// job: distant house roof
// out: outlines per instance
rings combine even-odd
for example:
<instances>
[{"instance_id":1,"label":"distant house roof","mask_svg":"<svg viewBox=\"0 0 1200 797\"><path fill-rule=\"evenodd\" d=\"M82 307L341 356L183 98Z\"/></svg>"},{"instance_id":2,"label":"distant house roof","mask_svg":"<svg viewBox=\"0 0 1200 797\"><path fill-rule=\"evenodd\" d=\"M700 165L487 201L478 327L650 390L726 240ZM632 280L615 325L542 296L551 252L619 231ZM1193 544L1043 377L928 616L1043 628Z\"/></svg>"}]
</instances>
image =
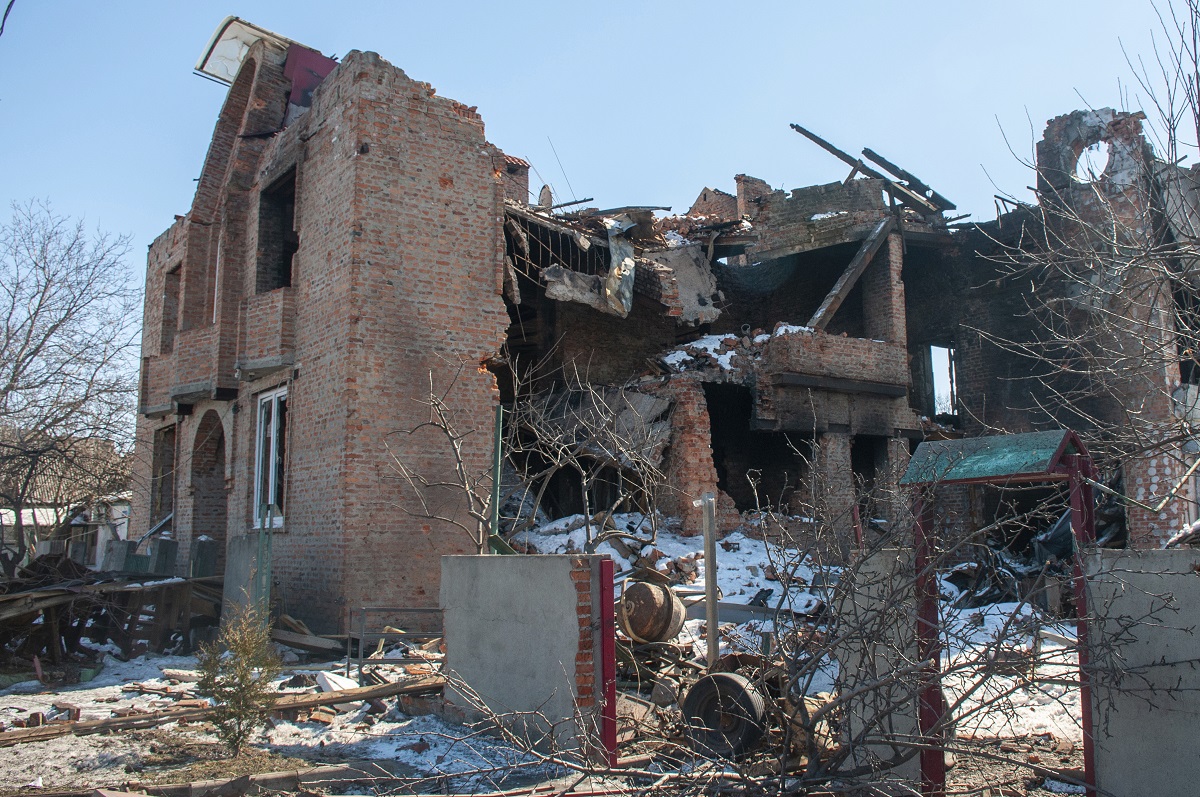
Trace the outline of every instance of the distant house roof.
<instances>
[{"instance_id":1,"label":"distant house roof","mask_svg":"<svg viewBox=\"0 0 1200 797\"><path fill-rule=\"evenodd\" d=\"M22 442L17 432L0 430L0 506L10 505L19 495L27 506L58 507L76 507L82 502L120 493L128 489L129 463L120 455L112 441L96 438L86 438L55 442L52 453L36 458L20 456ZM32 467L34 471L30 487L22 489Z\"/></svg>"}]
</instances>

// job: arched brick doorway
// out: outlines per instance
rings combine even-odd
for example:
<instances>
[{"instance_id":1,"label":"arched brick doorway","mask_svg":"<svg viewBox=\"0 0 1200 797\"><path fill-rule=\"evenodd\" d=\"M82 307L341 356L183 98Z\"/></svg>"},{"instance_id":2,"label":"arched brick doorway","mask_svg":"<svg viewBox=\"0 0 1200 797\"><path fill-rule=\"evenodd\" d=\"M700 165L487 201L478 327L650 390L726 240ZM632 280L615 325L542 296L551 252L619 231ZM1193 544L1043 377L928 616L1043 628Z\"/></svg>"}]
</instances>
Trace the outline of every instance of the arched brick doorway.
<instances>
[{"instance_id":1,"label":"arched brick doorway","mask_svg":"<svg viewBox=\"0 0 1200 797\"><path fill-rule=\"evenodd\" d=\"M216 574L224 573L227 514L227 492L225 488L225 473L226 451L224 431L219 415L211 409L202 416L193 445L191 477L192 497L192 547L204 535L216 541Z\"/></svg>"}]
</instances>

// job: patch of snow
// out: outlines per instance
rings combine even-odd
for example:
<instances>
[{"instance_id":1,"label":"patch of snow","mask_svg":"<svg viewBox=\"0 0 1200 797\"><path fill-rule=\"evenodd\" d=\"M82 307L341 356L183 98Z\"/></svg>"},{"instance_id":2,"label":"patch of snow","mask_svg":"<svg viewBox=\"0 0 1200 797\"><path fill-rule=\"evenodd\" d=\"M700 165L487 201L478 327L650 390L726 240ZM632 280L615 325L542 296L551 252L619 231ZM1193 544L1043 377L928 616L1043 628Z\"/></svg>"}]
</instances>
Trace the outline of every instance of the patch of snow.
<instances>
[{"instance_id":1,"label":"patch of snow","mask_svg":"<svg viewBox=\"0 0 1200 797\"><path fill-rule=\"evenodd\" d=\"M736 340L736 336L728 335L708 335L700 338L687 344L687 347L699 349L714 354L719 350L725 341L730 340Z\"/></svg>"},{"instance_id":2,"label":"patch of snow","mask_svg":"<svg viewBox=\"0 0 1200 797\"><path fill-rule=\"evenodd\" d=\"M664 235L664 238L669 248L676 248L690 244L692 242L676 231L672 230L668 230Z\"/></svg>"},{"instance_id":3,"label":"patch of snow","mask_svg":"<svg viewBox=\"0 0 1200 797\"><path fill-rule=\"evenodd\" d=\"M1188 525L1185 525L1182 529L1171 537L1163 544L1162 548L1172 548L1178 545L1191 535L1200 534L1200 519Z\"/></svg>"},{"instance_id":4,"label":"patch of snow","mask_svg":"<svg viewBox=\"0 0 1200 797\"><path fill-rule=\"evenodd\" d=\"M753 338L753 342L759 344L765 343L771 339L772 335L767 333L763 333L758 335Z\"/></svg>"},{"instance_id":5,"label":"patch of snow","mask_svg":"<svg viewBox=\"0 0 1200 797\"><path fill-rule=\"evenodd\" d=\"M774 330L773 335L777 337L779 336L798 333L812 333L814 330L810 327L782 323L777 324Z\"/></svg>"},{"instance_id":6,"label":"patch of snow","mask_svg":"<svg viewBox=\"0 0 1200 797\"><path fill-rule=\"evenodd\" d=\"M501 740L478 733L467 727L452 725L434 716L411 717L394 711L375 724L365 725L367 706L359 710L336 717L330 725L277 721L276 726L264 735L272 746L308 750L324 758L332 755L349 759L372 760L384 759L399 762L428 777L439 779L438 786L461 792L473 791L486 786L489 791L508 775L526 774L535 769L548 777L558 773Z\"/></svg>"},{"instance_id":7,"label":"patch of snow","mask_svg":"<svg viewBox=\"0 0 1200 797\"><path fill-rule=\"evenodd\" d=\"M841 216L848 215L848 211L829 211L816 213L810 216L810 221L818 221Z\"/></svg>"},{"instance_id":8,"label":"patch of snow","mask_svg":"<svg viewBox=\"0 0 1200 797\"><path fill-rule=\"evenodd\" d=\"M737 342L737 335L708 335L686 344L667 354L660 357L662 362L678 370L684 365L695 359L694 352L702 352L713 356L724 371L733 369L732 360L737 354L736 349L721 353L722 348L728 341L731 345Z\"/></svg>"},{"instance_id":9,"label":"patch of snow","mask_svg":"<svg viewBox=\"0 0 1200 797\"><path fill-rule=\"evenodd\" d=\"M1086 794L1086 787L1076 784L1068 783L1050 778L1046 778L1043 782L1042 787L1051 792L1057 794Z\"/></svg>"},{"instance_id":10,"label":"patch of snow","mask_svg":"<svg viewBox=\"0 0 1200 797\"><path fill-rule=\"evenodd\" d=\"M814 610L822 599L819 588L815 591L807 585L829 583L832 574L815 572L809 562L793 563L794 554L767 541L746 536L741 532L734 532L722 539L717 548L718 587L725 602L746 604L763 589L774 590L767 605L804 613ZM657 536L654 543L641 549L641 555L645 556L656 550L662 554L656 565L662 571L668 561L689 557L695 560L697 580L687 586L698 591L704 588L707 569L703 556L703 537L685 536L671 530L678 522L659 515ZM520 543L531 543L540 553L577 553L583 551L587 541L586 531L582 526L566 531L583 520L583 515L572 515L518 534L513 540ZM640 513L615 514L612 521L617 528L649 539L653 525L650 518ZM609 543L601 543L596 552L608 554L625 570L635 563L624 558ZM790 564L789 585L785 590L783 583L766 578L770 571L787 572Z\"/></svg>"}]
</instances>

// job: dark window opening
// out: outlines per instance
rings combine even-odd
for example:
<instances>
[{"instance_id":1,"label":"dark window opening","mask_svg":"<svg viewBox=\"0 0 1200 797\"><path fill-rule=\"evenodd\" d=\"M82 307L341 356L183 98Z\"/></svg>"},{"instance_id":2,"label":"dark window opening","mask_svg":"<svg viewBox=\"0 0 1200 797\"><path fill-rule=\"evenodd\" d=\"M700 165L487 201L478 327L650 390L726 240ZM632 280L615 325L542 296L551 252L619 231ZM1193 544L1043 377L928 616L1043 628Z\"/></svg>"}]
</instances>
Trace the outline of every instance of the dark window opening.
<instances>
[{"instance_id":1,"label":"dark window opening","mask_svg":"<svg viewBox=\"0 0 1200 797\"><path fill-rule=\"evenodd\" d=\"M256 293L263 293L283 287L291 287L293 258L299 248L299 234L294 230L296 193L295 169L293 169L260 195L258 254L257 260Z\"/></svg>"},{"instance_id":2,"label":"dark window opening","mask_svg":"<svg viewBox=\"0 0 1200 797\"><path fill-rule=\"evenodd\" d=\"M805 481L812 452L811 441L801 436L774 431L760 431L752 428L753 408L753 395L749 389L738 385L705 384L704 388L711 425L712 455L718 478L718 487L732 498L738 510L742 512L771 507L787 513L798 511L807 493Z\"/></svg>"},{"instance_id":3,"label":"dark window opening","mask_svg":"<svg viewBox=\"0 0 1200 797\"><path fill-rule=\"evenodd\" d=\"M990 547L1016 553L1023 553L1029 550L1031 542L1035 536L1053 526L1066 508L1067 497L1062 489L1054 486L1034 485L1016 487L1012 486L982 485L980 489L980 521L992 527L987 534Z\"/></svg>"},{"instance_id":4,"label":"dark window opening","mask_svg":"<svg viewBox=\"0 0 1200 797\"><path fill-rule=\"evenodd\" d=\"M770 332L781 322L793 325L805 325L821 305L857 252L859 243L837 245L745 266L719 266L716 271L719 286L726 296L728 312L724 319L734 318L754 329ZM838 309L826 319L825 331L830 334L859 338L866 337L863 281L861 277L853 286Z\"/></svg>"},{"instance_id":5,"label":"dark window opening","mask_svg":"<svg viewBox=\"0 0 1200 797\"><path fill-rule=\"evenodd\" d=\"M575 515L595 516L602 513L648 512L651 505L646 492L631 473L584 458L579 461L587 473L572 465L556 468L547 478L548 482L539 509L552 519ZM532 485L531 494L536 495L540 488L540 482ZM537 467L531 458L523 464L527 467Z\"/></svg>"},{"instance_id":6,"label":"dark window opening","mask_svg":"<svg viewBox=\"0 0 1200 797\"><path fill-rule=\"evenodd\" d=\"M150 516L151 524L156 523L173 511L173 491L175 476L176 444L176 426L171 426L155 431L152 458L151 489L151 509Z\"/></svg>"},{"instance_id":7,"label":"dark window opening","mask_svg":"<svg viewBox=\"0 0 1200 797\"><path fill-rule=\"evenodd\" d=\"M182 265L175 266L165 274L162 304L162 320L160 332L160 354L172 353L175 336L179 322L179 308Z\"/></svg>"},{"instance_id":8,"label":"dark window opening","mask_svg":"<svg viewBox=\"0 0 1200 797\"><path fill-rule=\"evenodd\" d=\"M852 437L851 446L851 467L854 479L861 522L865 527L882 514L877 507L887 502L887 497L880 494L881 480L885 476L888 465L888 437L860 435Z\"/></svg>"},{"instance_id":9,"label":"dark window opening","mask_svg":"<svg viewBox=\"0 0 1200 797\"><path fill-rule=\"evenodd\" d=\"M1200 384L1200 298L1191 289L1183 288L1175 291L1175 325L1179 357L1180 379L1183 384Z\"/></svg>"}]
</instances>

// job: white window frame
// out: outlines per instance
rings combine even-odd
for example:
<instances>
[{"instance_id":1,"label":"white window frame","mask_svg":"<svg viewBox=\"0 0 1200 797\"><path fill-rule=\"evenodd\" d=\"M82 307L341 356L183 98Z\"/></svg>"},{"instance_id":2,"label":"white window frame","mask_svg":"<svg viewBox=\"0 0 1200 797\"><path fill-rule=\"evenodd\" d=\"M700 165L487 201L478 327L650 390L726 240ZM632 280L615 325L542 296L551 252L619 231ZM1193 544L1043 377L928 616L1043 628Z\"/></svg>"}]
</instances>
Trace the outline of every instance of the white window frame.
<instances>
[{"instance_id":1,"label":"white window frame","mask_svg":"<svg viewBox=\"0 0 1200 797\"><path fill-rule=\"evenodd\" d=\"M263 523L260 508L263 503L273 503L277 506L285 489L286 467L281 475L273 468L267 485L269 495L263 496L263 468L275 462L279 455L280 438L279 409L280 402L286 400L288 393L287 386L259 394L257 401L254 482L252 513L252 528L261 528ZM272 528L282 528L285 522L282 510L273 517ZM266 408L270 408L268 429Z\"/></svg>"}]
</instances>

